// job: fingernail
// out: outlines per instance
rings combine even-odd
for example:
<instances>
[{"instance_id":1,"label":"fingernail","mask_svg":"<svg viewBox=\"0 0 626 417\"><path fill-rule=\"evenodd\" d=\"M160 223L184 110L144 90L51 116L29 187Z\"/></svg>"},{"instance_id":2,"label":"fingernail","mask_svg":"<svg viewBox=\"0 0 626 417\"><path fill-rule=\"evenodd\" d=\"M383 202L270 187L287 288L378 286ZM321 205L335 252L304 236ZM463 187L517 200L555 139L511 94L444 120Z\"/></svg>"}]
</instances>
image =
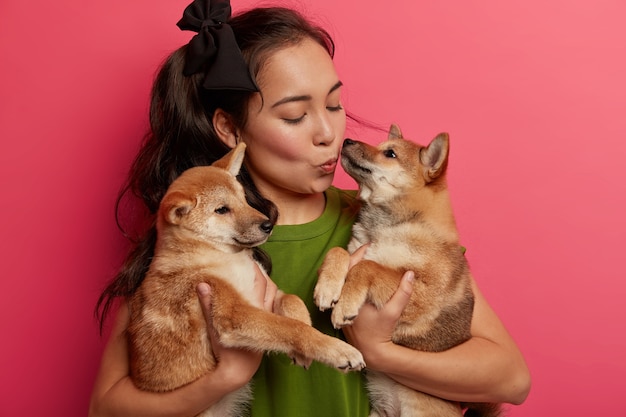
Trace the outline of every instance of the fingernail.
<instances>
[{"instance_id":1,"label":"fingernail","mask_svg":"<svg viewBox=\"0 0 626 417\"><path fill-rule=\"evenodd\" d=\"M413 283L415 276L414 272L412 271L407 271L409 272L405 274L405 278L408 282Z\"/></svg>"}]
</instances>

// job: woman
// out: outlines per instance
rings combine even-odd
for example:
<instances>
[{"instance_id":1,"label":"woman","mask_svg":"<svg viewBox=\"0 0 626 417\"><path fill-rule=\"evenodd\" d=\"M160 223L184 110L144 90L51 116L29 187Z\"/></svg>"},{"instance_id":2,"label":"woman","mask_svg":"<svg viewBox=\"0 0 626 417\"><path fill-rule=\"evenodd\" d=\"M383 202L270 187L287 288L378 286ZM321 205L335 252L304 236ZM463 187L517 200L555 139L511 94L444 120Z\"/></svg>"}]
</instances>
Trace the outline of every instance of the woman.
<instances>
[{"instance_id":1,"label":"woman","mask_svg":"<svg viewBox=\"0 0 626 417\"><path fill-rule=\"evenodd\" d=\"M154 84L151 108L151 130L134 164L127 184L153 214L169 183L188 167L211 164L241 140L247 144L245 167L241 176L251 204L275 219L278 208L277 226L263 249L272 257L272 279L280 288L303 298L310 309L315 328L340 337L344 336L332 329L328 316L319 312L311 300L320 261L331 246L346 246L357 208L354 193L341 191L331 186L346 125L346 115L341 103L341 84L332 62L333 42L326 32L312 25L292 10L280 8L257 8L231 18L228 1L195 1L186 10L178 26L199 32L188 44L173 53L162 68ZM215 372L170 393L140 392L130 380L125 330L128 320L128 307L121 303L93 391L89 415L133 415L194 416L251 379L255 380L252 416L366 416L370 412L362 375L355 373L343 374L315 362L308 371L291 365L287 357L221 348L216 351L219 363ZM353 325L344 329L346 339L362 351L368 367L381 371L409 387L456 401L522 403L529 390L529 373L518 349L475 285L476 303L470 341L442 353L417 352L391 343L390 334L411 292L412 273L407 273L395 295L381 311L366 305ZM149 262L154 242L154 229L150 229L128 258L116 280L102 293L103 318L113 297L130 295L139 286ZM257 274L257 305L270 310L277 285ZM210 287L201 284L197 290L206 313L210 311ZM363 250L353 256L356 263Z\"/></svg>"}]
</instances>

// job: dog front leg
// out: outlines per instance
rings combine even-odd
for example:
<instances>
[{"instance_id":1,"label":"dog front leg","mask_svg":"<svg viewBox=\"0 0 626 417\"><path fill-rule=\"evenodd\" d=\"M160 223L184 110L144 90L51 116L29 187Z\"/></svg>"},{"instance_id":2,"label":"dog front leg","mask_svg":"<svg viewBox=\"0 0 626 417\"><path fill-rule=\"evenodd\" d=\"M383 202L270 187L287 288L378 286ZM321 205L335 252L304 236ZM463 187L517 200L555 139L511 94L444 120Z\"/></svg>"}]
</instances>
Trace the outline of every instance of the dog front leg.
<instances>
[{"instance_id":1,"label":"dog front leg","mask_svg":"<svg viewBox=\"0 0 626 417\"><path fill-rule=\"evenodd\" d=\"M292 318L310 326L312 325L310 315L306 306L302 299L295 295L291 294L287 294L279 290L278 291L274 301L274 305L273 309L274 313L286 317ZM310 358L300 355L295 352L291 358L294 364L301 366L308 369L312 362Z\"/></svg>"},{"instance_id":2,"label":"dog front leg","mask_svg":"<svg viewBox=\"0 0 626 417\"><path fill-rule=\"evenodd\" d=\"M362 305L366 302L370 302L380 309L391 297L398 288L402 274L398 271L381 265L373 261L367 260L363 260L355 265L348 273L339 298L332 312L331 319L335 328L339 328L351 324L356 317Z\"/></svg>"},{"instance_id":3,"label":"dog front leg","mask_svg":"<svg viewBox=\"0 0 626 417\"><path fill-rule=\"evenodd\" d=\"M300 321L278 315L247 305L234 306L240 314L228 316L213 317L213 322L221 342L226 346L233 347L245 348L257 351L266 351L281 352L305 364L314 359L344 372L363 369L365 365L362 355L358 350L345 342L320 332L314 328Z\"/></svg>"},{"instance_id":4,"label":"dog front leg","mask_svg":"<svg viewBox=\"0 0 626 417\"><path fill-rule=\"evenodd\" d=\"M337 303L341 295L343 286L349 270L350 256L347 251L339 247L333 247L327 254L318 272L318 280L314 292L314 301L321 311L331 308Z\"/></svg>"},{"instance_id":5,"label":"dog front leg","mask_svg":"<svg viewBox=\"0 0 626 417\"><path fill-rule=\"evenodd\" d=\"M307 324L289 317L285 317L253 306L237 293L232 286L216 280L209 282L213 291L212 300L212 324L219 337L220 342L225 346L230 347L244 348L256 351L265 351L282 352L293 358L305 358L319 361L344 372L363 369L365 365L362 355L357 349L339 339L324 334Z\"/></svg>"}]
</instances>

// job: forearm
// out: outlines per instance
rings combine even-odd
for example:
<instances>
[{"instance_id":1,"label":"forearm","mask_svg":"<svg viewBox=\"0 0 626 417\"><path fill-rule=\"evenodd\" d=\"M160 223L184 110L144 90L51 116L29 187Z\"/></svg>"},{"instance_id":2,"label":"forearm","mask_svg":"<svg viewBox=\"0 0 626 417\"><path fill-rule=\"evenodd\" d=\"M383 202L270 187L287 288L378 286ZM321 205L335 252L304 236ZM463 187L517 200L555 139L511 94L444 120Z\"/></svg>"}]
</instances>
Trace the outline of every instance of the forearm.
<instances>
[{"instance_id":1,"label":"forearm","mask_svg":"<svg viewBox=\"0 0 626 417\"><path fill-rule=\"evenodd\" d=\"M475 284L473 283L475 302L471 331L472 338L464 343L443 352L420 352L392 343L390 329L394 329L398 316L397 307L406 305L392 300L380 311L370 304L362 306L359 315L352 325L344 328L348 340L361 351L369 368L386 373L395 380L414 389L455 401L474 402L504 402L518 404L524 401L530 389L530 375L522 355L511 337L495 313L490 307ZM394 298L400 300L403 294L410 294L412 288L404 280Z\"/></svg>"},{"instance_id":2,"label":"forearm","mask_svg":"<svg viewBox=\"0 0 626 417\"><path fill-rule=\"evenodd\" d=\"M129 376L128 344L126 337L126 329L128 322L128 308L123 302L118 312L114 328L103 353L100 369L93 388L89 413L90 417L114 416L193 416L217 402L224 396L244 385L249 380L250 370L231 366L218 366L215 371L189 384L170 392L158 393L143 391L136 387ZM256 360L251 352L252 361Z\"/></svg>"},{"instance_id":3,"label":"forearm","mask_svg":"<svg viewBox=\"0 0 626 417\"><path fill-rule=\"evenodd\" d=\"M522 403L528 392L528 379L526 366L521 358L514 359L515 355L489 340L474 337L462 344L443 352L419 352L401 346L390 344L386 353L377 357L366 357L366 362L375 369L384 372L397 381L414 389L436 396L456 401L471 402L504 402L516 404Z\"/></svg>"},{"instance_id":4,"label":"forearm","mask_svg":"<svg viewBox=\"0 0 626 417\"><path fill-rule=\"evenodd\" d=\"M205 376L194 382L170 392L162 393L156 393L138 390L129 377L124 377L105 392L99 394L95 392L90 405L89 417L110 416L177 416L194 416L213 405L233 389L224 384L223 380L216 378L216 373Z\"/></svg>"}]
</instances>

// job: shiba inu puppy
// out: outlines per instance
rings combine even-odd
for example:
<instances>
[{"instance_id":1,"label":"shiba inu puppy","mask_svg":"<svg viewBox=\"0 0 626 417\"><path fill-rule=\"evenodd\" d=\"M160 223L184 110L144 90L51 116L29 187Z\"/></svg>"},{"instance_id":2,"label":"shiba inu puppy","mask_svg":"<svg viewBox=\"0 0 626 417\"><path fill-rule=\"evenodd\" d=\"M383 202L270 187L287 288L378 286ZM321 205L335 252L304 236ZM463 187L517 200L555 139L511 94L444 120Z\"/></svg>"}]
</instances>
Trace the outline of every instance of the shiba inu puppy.
<instances>
[{"instance_id":1,"label":"shiba inu puppy","mask_svg":"<svg viewBox=\"0 0 626 417\"><path fill-rule=\"evenodd\" d=\"M222 345L260 351L273 351L287 353L296 364L307 367L314 359L342 371L359 370L365 366L361 353L345 342L322 333L310 326L310 318L303 301L296 296L278 293L274 305L275 314L255 307L251 304L256 269L251 248L266 242L274 226L267 217L247 204L243 188L236 179L244 157L245 145L241 144L209 167L197 167L187 170L171 184L160 205L157 222L157 240L154 257L144 281L129 302L131 318L128 329L131 361L131 376L139 388L151 391L169 391L193 381L215 369L216 363L196 289L198 283L206 281L212 288L212 323ZM223 399L200 415L221 417L240 416L242 407L251 399L251 388L245 387Z\"/></svg>"},{"instance_id":2,"label":"shiba inu puppy","mask_svg":"<svg viewBox=\"0 0 626 417\"><path fill-rule=\"evenodd\" d=\"M444 351L469 339L474 300L468 266L461 248L447 189L446 174L450 137L442 132L427 147L403 139L399 127L392 125L387 140L376 147L348 139L344 141L341 162L347 173L357 181L362 204L348 249L351 253L361 245L369 243L364 259L348 271L349 253L341 248L331 248L319 271L319 278L314 294L315 303L323 310L332 308L331 320L336 328L352 323L363 303L368 302L380 308L389 300L398 287L403 273L410 270L416 272L413 292L392 336L392 342L422 351ZM422 416L462 416L462 407L469 407L483 415L497 416L498 405L452 403L408 388L380 373L367 371L367 376L373 410L371 416L401 417Z\"/></svg>"}]
</instances>

